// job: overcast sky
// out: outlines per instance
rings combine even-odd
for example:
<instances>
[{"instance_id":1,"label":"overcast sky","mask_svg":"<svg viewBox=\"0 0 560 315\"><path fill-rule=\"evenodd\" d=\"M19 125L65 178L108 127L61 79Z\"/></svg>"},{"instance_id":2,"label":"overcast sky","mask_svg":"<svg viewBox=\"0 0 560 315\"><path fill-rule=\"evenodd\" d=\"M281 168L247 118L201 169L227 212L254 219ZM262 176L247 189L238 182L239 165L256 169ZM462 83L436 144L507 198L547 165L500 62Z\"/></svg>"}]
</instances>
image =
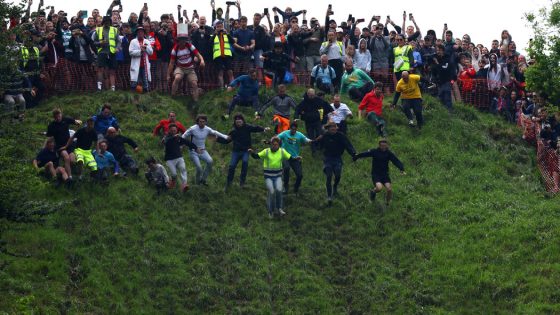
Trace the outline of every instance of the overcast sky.
<instances>
[{"instance_id":1,"label":"overcast sky","mask_svg":"<svg viewBox=\"0 0 560 315\"><path fill-rule=\"evenodd\" d=\"M263 8L267 5L270 9L275 5L284 10L288 5L295 10L307 9L308 13L307 18L317 17L322 26L328 3L332 4L335 18L339 23L347 18L350 13L357 18L363 18L368 22L373 15L380 15L383 22L389 14L397 25L401 25L403 11L412 12L424 36L428 29L434 29L439 37L445 22L453 32L455 37L460 37L467 32L475 44L481 43L489 48L492 39L498 39L502 30L506 29L510 32L520 51L524 51L532 32L523 18L524 13L531 11L535 12L540 8L550 4L550 0L534 0L521 2L501 0L442 1L428 0L411 2L407 1L406 7L404 1L385 1L341 0L317 1L278 0L277 1L241 0L242 13L250 18L254 12L263 12ZM131 11L138 12L143 5L144 1L148 1L149 15L157 21L162 13L171 13L177 14L177 4L181 4L190 17L193 9L197 9L199 15L211 15L210 0L193 1L176 1L122 0L123 8L123 20L127 19ZM86 1L44 0L45 6L54 5L57 11L62 9L74 16L78 10L87 10L90 15L93 8L98 8L103 15L111 1ZM216 0L216 7L221 7L225 9L225 1ZM231 12L233 16L237 17L237 9L232 7ZM37 7L39 0L34 0L33 8ZM360 26L368 26L367 22Z\"/></svg>"}]
</instances>

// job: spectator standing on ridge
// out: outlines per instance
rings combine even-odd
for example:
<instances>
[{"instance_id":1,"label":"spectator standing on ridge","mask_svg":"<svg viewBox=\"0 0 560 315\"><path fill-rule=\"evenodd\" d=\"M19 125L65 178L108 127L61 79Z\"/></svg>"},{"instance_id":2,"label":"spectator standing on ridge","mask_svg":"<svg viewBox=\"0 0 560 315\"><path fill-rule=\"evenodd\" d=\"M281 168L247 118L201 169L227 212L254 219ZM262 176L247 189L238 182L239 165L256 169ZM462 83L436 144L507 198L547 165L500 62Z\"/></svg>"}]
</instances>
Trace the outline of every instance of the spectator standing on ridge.
<instances>
[{"instance_id":1,"label":"spectator standing on ridge","mask_svg":"<svg viewBox=\"0 0 560 315\"><path fill-rule=\"evenodd\" d=\"M150 62L149 58L154 52L149 40L146 39L144 35L144 27L138 27L136 31L137 36L130 42L129 53L131 58L130 71L131 88L135 90L138 84L142 82L143 91L145 92L149 91L149 87L151 80Z\"/></svg>"},{"instance_id":2,"label":"spectator standing on ridge","mask_svg":"<svg viewBox=\"0 0 560 315\"><path fill-rule=\"evenodd\" d=\"M338 90L344 69L343 66L343 61L345 57L345 48L341 41L337 40L335 31L330 30L327 34L327 40L321 44L320 51L321 55L325 54L328 58L328 64L334 69L336 74L336 78L334 81L335 90Z\"/></svg>"},{"instance_id":3,"label":"spectator standing on ridge","mask_svg":"<svg viewBox=\"0 0 560 315\"><path fill-rule=\"evenodd\" d=\"M218 84L220 88L224 88L224 71L227 75L227 82L233 82L233 70L232 66L233 54L233 48L232 48L234 41L232 37L227 32L223 27L223 23L219 22L216 23L215 34L210 39L213 53L212 58L214 64L218 72Z\"/></svg>"},{"instance_id":4,"label":"spectator standing on ridge","mask_svg":"<svg viewBox=\"0 0 560 315\"><path fill-rule=\"evenodd\" d=\"M103 16L103 27L96 27L96 32L94 36L94 44L98 47L97 68L97 90L101 92L104 79L108 74L110 80L111 90L115 92L116 72L117 65L116 54L117 50L120 49L121 44L117 28L111 26L111 17L107 16Z\"/></svg>"}]
</instances>

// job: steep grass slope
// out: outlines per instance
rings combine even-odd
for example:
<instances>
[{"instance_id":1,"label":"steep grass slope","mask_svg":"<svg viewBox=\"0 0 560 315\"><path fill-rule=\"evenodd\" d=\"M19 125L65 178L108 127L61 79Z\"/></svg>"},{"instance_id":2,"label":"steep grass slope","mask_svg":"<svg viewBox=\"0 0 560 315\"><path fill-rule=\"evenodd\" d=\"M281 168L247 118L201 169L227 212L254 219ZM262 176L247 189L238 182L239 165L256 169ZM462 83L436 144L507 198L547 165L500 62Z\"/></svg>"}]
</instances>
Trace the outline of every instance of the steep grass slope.
<instances>
[{"instance_id":1,"label":"steep grass slope","mask_svg":"<svg viewBox=\"0 0 560 315\"><path fill-rule=\"evenodd\" d=\"M409 129L401 112L386 112L392 149L404 162L408 175L402 176L392 169L396 197L390 208L368 201L370 160L354 162L346 155L339 197L331 208L326 206L322 162L304 149L304 177L301 195L287 195L287 216L279 220L268 220L265 208L265 193L260 162L251 160L247 189L235 185L226 195L223 191L231 147L210 142L209 149L216 163L208 187L194 187L187 193L171 192L158 196L141 178L114 179L107 187L85 181L72 190L56 187L36 176L29 163L45 138L37 133L46 129L53 106L62 106L66 114L84 119L107 101L111 102L125 134L137 140L142 150L136 156L140 162L152 154L161 160L164 150L150 133L155 123L173 109L184 124L192 125L194 112L187 110L184 99L175 100L157 94L142 97L147 113L137 111L126 92L54 97L41 107L29 111L23 124L3 121L0 140L1 192L0 211L0 310L7 313L211 313L280 313L425 314L560 313L558 287L560 276L558 200L546 198L536 172L533 149L521 142L519 130L490 116L459 105L453 117L431 99L427 98L426 126L422 133ZM232 125L219 119L231 94L215 91L205 96L196 110L210 115L209 125L226 133ZM359 152L376 146L377 139L370 124L354 119L349 128L350 139ZM299 100L304 90L294 87L288 92ZM264 147L259 141L271 135L255 135L255 147ZM185 154L190 177L195 170ZM240 109L252 119L251 109ZM260 124L270 123L269 115Z\"/></svg>"}]
</instances>

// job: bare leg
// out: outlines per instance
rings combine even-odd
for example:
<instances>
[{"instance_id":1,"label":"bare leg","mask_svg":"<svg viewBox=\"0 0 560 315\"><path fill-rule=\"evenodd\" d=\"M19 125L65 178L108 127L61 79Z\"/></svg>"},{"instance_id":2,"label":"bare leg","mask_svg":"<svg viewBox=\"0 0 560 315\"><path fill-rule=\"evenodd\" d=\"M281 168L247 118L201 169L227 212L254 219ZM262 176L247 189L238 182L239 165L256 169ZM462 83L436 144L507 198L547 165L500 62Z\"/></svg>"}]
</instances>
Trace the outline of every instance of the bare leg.
<instances>
[{"instance_id":1,"label":"bare leg","mask_svg":"<svg viewBox=\"0 0 560 315\"><path fill-rule=\"evenodd\" d=\"M391 183L385 183L386 191L386 204L389 205L392 198L392 188Z\"/></svg>"},{"instance_id":2,"label":"bare leg","mask_svg":"<svg viewBox=\"0 0 560 315\"><path fill-rule=\"evenodd\" d=\"M190 85L192 89L192 97L194 102L198 102L199 96L198 86L197 81L192 81L191 80ZM223 83L223 78L222 81Z\"/></svg>"},{"instance_id":3,"label":"bare leg","mask_svg":"<svg viewBox=\"0 0 560 315\"><path fill-rule=\"evenodd\" d=\"M180 74L176 74L172 85L172 96L176 96L177 94L178 89L180 84L182 80L182 75Z\"/></svg>"}]
</instances>

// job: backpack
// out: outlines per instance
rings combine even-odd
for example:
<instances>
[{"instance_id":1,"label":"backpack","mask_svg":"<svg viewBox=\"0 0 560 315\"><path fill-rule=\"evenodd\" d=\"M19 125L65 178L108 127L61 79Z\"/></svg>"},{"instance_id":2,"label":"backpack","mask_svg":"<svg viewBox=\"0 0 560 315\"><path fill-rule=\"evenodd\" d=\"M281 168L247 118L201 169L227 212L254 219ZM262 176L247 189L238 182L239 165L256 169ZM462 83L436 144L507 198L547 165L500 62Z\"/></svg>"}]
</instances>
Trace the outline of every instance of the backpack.
<instances>
[{"instance_id":1,"label":"backpack","mask_svg":"<svg viewBox=\"0 0 560 315\"><path fill-rule=\"evenodd\" d=\"M314 76L316 79L319 71L320 65L321 64L319 64L315 67ZM327 66L329 71L329 78L332 78L333 74L333 70L331 66Z\"/></svg>"}]
</instances>

